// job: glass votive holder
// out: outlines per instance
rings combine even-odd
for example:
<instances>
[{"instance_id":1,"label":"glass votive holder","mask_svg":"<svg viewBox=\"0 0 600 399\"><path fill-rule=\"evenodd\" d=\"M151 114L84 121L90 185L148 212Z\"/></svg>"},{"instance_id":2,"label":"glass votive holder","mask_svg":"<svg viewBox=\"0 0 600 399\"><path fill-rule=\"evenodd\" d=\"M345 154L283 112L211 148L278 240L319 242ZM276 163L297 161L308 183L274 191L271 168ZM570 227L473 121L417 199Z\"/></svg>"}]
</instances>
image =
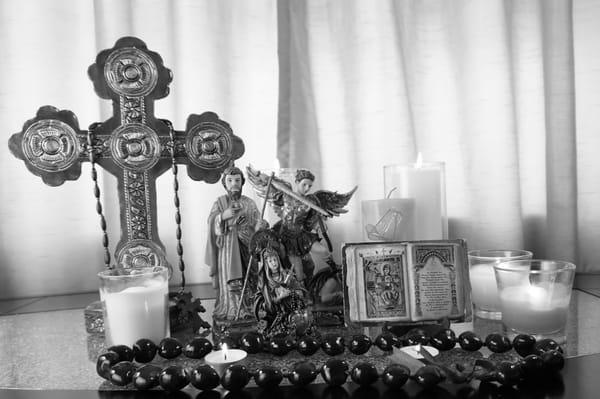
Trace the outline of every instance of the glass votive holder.
<instances>
[{"instance_id":1,"label":"glass votive holder","mask_svg":"<svg viewBox=\"0 0 600 399\"><path fill-rule=\"evenodd\" d=\"M103 310L105 338L107 346L118 345L127 345L131 347L139 338L147 338L157 343L166 337L170 335L168 311L169 302L168 297L168 268L160 266L130 269L120 268L111 269L98 273L100 280L100 296Z\"/></svg>"},{"instance_id":2,"label":"glass votive holder","mask_svg":"<svg viewBox=\"0 0 600 399\"><path fill-rule=\"evenodd\" d=\"M494 266L500 263L513 260L531 259L533 255L532 252L524 250L472 250L468 252L469 268L469 273L471 289L471 298L473 305L473 312L475 316L486 319L501 320L502 316L500 306Z\"/></svg>"},{"instance_id":3,"label":"glass votive holder","mask_svg":"<svg viewBox=\"0 0 600 399\"><path fill-rule=\"evenodd\" d=\"M504 262L494 266L498 287L503 322L510 336L522 333L534 335L538 338L551 338L560 343L564 343L566 339L566 323L576 266L572 263L556 260L544 260L532 259L530 260L519 260Z\"/></svg>"}]
</instances>

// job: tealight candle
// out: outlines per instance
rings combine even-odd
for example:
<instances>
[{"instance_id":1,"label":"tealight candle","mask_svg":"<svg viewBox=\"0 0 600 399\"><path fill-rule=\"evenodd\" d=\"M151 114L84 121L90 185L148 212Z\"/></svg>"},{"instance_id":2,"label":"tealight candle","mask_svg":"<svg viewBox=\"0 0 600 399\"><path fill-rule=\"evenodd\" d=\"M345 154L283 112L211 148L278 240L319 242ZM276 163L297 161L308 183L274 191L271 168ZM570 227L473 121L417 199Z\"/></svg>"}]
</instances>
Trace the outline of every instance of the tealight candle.
<instances>
[{"instance_id":1,"label":"tealight candle","mask_svg":"<svg viewBox=\"0 0 600 399\"><path fill-rule=\"evenodd\" d=\"M226 368L233 364L241 361L247 357L247 352L240 349L229 349L224 343L221 350L214 351L206 355L204 358L205 363L209 365L215 369L221 377Z\"/></svg>"},{"instance_id":2,"label":"tealight candle","mask_svg":"<svg viewBox=\"0 0 600 399\"><path fill-rule=\"evenodd\" d=\"M420 344L416 344L418 345L414 345L402 347L399 349L412 357L416 359L422 359L425 357L420 353L422 349L426 350L428 353L435 357L440 353L436 348L429 346L424 346Z\"/></svg>"}]
</instances>

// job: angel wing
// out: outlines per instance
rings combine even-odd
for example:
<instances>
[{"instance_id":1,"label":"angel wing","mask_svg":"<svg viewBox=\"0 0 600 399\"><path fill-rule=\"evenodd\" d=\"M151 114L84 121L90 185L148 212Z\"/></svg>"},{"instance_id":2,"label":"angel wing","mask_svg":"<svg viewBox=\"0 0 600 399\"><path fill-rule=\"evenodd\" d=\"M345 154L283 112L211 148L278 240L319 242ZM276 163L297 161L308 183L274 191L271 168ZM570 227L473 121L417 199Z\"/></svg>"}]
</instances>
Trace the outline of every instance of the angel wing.
<instances>
[{"instance_id":1,"label":"angel wing","mask_svg":"<svg viewBox=\"0 0 600 399\"><path fill-rule=\"evenodd\" d=\"M329 212L333 216L338 216L343 213L347 213L349 211L344 208L348 203L359 186L355 186L352 190L346 193L340 193L326 190L320 190L308 195L308 196L322 208Z\"/></svg>"},{"instance_id":2,"label":"angel wing","mask_svg":"<svg viewBox=\"0 0 600 399\"><path fill-rule=\"evenodd\" d=\"M268 191L268 198L267 195L267 189L270 176L254 168L249 164L246 169L248 179L259 197L263 198L277 206L283 206L283 192L272 185ZM291 191L292 188L290 183L275 176L272 176L273 180L286 187Z\"/></svg>"}]
</instances>

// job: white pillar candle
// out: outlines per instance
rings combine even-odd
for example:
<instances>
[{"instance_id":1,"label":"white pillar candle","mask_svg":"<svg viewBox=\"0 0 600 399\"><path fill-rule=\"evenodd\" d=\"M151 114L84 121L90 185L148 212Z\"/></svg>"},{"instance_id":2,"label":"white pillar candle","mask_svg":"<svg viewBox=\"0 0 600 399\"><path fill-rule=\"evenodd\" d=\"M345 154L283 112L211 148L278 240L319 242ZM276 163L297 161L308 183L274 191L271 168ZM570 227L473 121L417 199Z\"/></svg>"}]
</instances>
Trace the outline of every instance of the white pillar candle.
<instances>
[{"instance_id":1,"label":"white pillar candle","mask_svg":"<svg viewBox=\"0 0 600 399\"><path fill-rule=\"evenodd\" d=\"M413 164L397 165L391 165L384 167L384 180L386 193L391 193L391 198L413 198L415 205L415 240L443 239L448 238L446 208L444 163L423 163L419 161Z\"/></svg>"}]
</instances>

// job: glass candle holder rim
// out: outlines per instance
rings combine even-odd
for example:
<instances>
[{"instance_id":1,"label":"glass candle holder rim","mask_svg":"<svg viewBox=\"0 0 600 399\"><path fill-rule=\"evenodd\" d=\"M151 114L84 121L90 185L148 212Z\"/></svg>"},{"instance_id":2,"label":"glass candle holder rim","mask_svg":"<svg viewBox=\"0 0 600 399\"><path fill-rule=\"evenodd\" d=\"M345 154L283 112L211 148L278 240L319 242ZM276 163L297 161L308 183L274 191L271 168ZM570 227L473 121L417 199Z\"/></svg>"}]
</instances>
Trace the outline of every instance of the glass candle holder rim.
<instances>
[{"instance_id":1,"label":"glass candle holder rim","mask_svg":"<svg viewBox=\"0 0 600 399\"><path fill-rule=\"evenodd\" d=\"M419 163L415 162L411 162L392 164L388 164L383 166L384 170L392 168L396 168L407 167L415 168L419 165L419 168L429 167L433 167L434 166L444 168L445 166L445 162L441 161L424 161Z\"/></svg>"},{"instance_id":2,"label":"glass candle holder rim","mask_svg":"<svg viewBox=\"0 0 600 399\"><path fill-rule=\"evenodd\" d=\"M571 262L561 260L549 259L520 259L518 260L512 260L498 263L494 265L494 269L506 272L522 273L526 272L529 274L553 274L570 271L576 271L576 265ZM562 267L550 270L533 270L529 267L531 263L538 263L542 264L545 263L560 264ZM529 269L521 268L516 265L523 264L528 263Z\"/></svg>"},{"instance_id":3,"label":"glass candle holder rim","mask_svg":"<svg viewBox=\"0 0 600 399\"><path fill-rule=\"evenodd\" d=\"M159 275L167 271L168 275L169 269L165 266L148 266L150 267L136 268L124 268L120 267L108 269L102 271L96 274L100 279L113 280L122 280L127 278L131 279L143 277L147 278ZM135 271L135 273L121 274L115 274L121 271Z\"/></svg>"},{"instance_id":4,"label":"glass candle holder rim","mask_svg":"<svg viewBox=\"0 0 600 399\"><path fill-rule=\"evenodd\" d=\"M532 251L516 249L482 249L480 250L469 250L467 254L469 258L473 258L477 260L486 261L490 261L497 258L503 258L502 262L513 260L519 260L522 258L527 257L531 258L533 255ZM517 255L504 255L503 253L513 253L520 253ZM498 255L491 255L493 253L498 253ZM491 254L489 255L482 255L486 253Z\"/></svg>"}]
</instances>

